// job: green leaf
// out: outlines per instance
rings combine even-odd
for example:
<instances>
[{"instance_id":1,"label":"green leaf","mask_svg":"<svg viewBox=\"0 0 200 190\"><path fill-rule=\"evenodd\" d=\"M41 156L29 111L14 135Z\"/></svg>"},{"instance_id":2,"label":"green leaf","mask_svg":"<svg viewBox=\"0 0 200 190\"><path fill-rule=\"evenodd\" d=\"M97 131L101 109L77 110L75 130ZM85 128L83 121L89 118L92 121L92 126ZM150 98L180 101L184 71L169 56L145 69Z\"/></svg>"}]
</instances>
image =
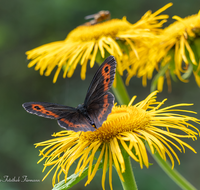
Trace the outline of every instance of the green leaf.
<instances>
[{"instance_id":1,"label":"green leaf","mask_svg":"<svg viewBox=\"0 0 200 190\"><path fill-rule=\"evenodd\" d=\"M200 57L200 38L196 38L193 43L194 43L194 44L196 48L196 52L198 56L199 59Z\"/></svg>"},{"instance_id":2,"label":"green leaf","mask_svg":"<svg viewBox=\"0 0 200 190\"><path fill-rule=\"evenodd\" d=\"M186 76L190 74L189 73L192 74L192 71L193 70L196 71L197 70L200 58L200 38L198 38L194 40L190 43L190 46L194 54L196 62L197 62L197 65L194 65L191 60L189 54L188 50L186 49L185 48L185 53L187 58L189 62L192 66L192 69L188 71L188 72L186 75ZM199 77L200 75L200 70L198 73ZM187 68L189 69L191 69L191 68ZM188 77L189 79L189 76Z\"/></svg>"},{"instance_id":3,"label":"green leaf","mask_svg":"<svg viewBox=\"0 0 200 190\"><path fill-rule=\"evenodd\" d=\"M101 53L99 49L98 49L95 60L96 60L96 62L100 65L104 60L101 55Z\"/></svg>"},{"instance_id":4,"label":"green leaf","mask_svg":"<svg viewBox=\"0 0 200 190\"><path fill-rule=\"evenodd\" d=\"M160 69L160 70L154 77L151 84L151 90L150 88L151 92L152 92L156 90L159 77L164 75L169 66L170 62L169 63L165 65L165 66Z\"/></svg>"},{"instance_id":5,"label":"green leaf","mask_svg":"<svg viewBox=\"0 0 200 190\"><path fill-rule=\"evenodd\" d=\"M101 65L106 58L110 56L110 53L105 49L104 48L105 55L104 53L104 58L103 58L99 49L98 49L95 60L96 60L96 64L97 62L99 66Z\"/></svg>"},{"instance_id":6,"label":"green leaf","mask_svg":"<svg viewBox=\"0 0 200 190\"><path fill-rule=\"evenodd\" d=\"M88 171L89 167L86 167L80 177L79 178L79 173L75 174L73 174L67 178L67 180L65 184L65 180L63 180L56 184L52 190L66 190L71 188L72 187L87 176L88 175ZM103 167L103 163L100 163L99 167L97 168L99 169ZM92 171L95 166L95 164L93 164L92 169Z\"/></svg>"},{"instance_id":7,"label":"green leaf","mask_svg":"<svg viewBox=\"0 0 200 190\"><path fill-rule=\"evenodd\" d=\"M174 74L175 69L175 65L174 58L175 48L172 48L168 53L169 56L170 54L171 58L171 59L169 63L170 65L169 64L169 69L170 75L173 81L177 82L177 78L175 72Z\"/></svg>"},{"instance_id":8,"label":"green leaf","mask_svg":"<svg viewBox=\"0 0 200 190\"><path fill-rule=\"evenodd\" d=\"M120 40L116 40L117 43L122 50L128 55L129 55L129 47L131 46L127 46L125 43L125 41Z\"/></svg>"},{"instance_id":9,"label":"green leaf","mask_svg":"<svg viewBox=\"0 0 200 190\"><path fill-rule=\"evenodd\" d=\"M178 81L175 73L173 72L175 71L171 69L171 66L170 68L169 72L170 70L170 75L173 81L177 82Z\"/></svg>"},{"instance_id":10,"label":"green leaf","mask_svg":"<svg viewBox=\"0 0 200 190\"><path fill-rule=\"evenodd\" d=\"M193 65L193 70L196 71L198 67L198 64L200 64L200 38L197 38L197 40L196 38L191 46L192 49L195 55L195 59L197 60L197 65ZM200 76L200 71L197 72L198 76Z\"/></svg>"}]
</instances>

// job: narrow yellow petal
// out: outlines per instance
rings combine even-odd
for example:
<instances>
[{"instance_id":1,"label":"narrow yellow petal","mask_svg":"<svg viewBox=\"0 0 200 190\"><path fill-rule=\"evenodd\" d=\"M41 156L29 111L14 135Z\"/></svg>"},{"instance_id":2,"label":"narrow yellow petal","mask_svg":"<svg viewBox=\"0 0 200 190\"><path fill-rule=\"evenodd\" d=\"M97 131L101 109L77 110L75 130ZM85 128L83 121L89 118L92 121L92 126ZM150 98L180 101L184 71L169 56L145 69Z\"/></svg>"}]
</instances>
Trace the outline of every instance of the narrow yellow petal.
<instances>
[{"instance_id":1,"label":"narrow yellow petal","mask_svg":"<svg viewBox=\"0 0 200 190\"><path fill-rule=\"evenodd\" d=\"M110 147L112 154L113 161L115 165L116 170L118 174L122 181L124 181L120 168L117 158L117 154L116 156L117 153L115 151L114 144L111 140L110 145Z\"/></svg>"},{"instance_id":2,"label":"narrow yellow petal","mask_svg":"<svg viewBox=\"0 0 200 190\"><path fill-rule=\"evenodd\" d=\"M107 168L108 160L108 147L106 143L105 145L105 149L104 162L103 167L102 182L102 186L103 190L105 190L105 181Z\"/></svg>"},{"instance_id":3,"label":"narrow yellow petal","mask_svg":"<svg viewBox=\"0 0 200 190\"><path fill-rule=\"evenodd\" d=\"M88 172L88 179L85 185L85 186L91 182L91 181L94 177L97 171L99 166L104 154L105 146L107 145L104 144L102 148L101 152L98 158L96 164L95 162L95 166L91 174L89 173ZM89 175L90 174L90 177Z\"/></svg>"},{"instance_id":4,"label":"narrow yellow petal","mask_svg":"<svg viewBox=\"0 0 200 190\"><path fill-rule=\"evenodd\" d=\"M103 40L101 38L98 43L100 52L103 59L105 56L105 52L103 46Z\"/></svg>"},{"instance_id":5,"label":"narrow yellow petal","mask_svg":"<svg viewBox=\"0 0 200 190\"><path fill-rule=\"evenodd\" d=\"M158 10L154 13L152 15L153 17L159 14L164 11L168 8L172 6L173 4L174 3L169 3L167 4Z\"/></svg>"},{"instance_id":6,"label":"narrow yellow petal","mask_svg":"<svg viewBox=\"0 0 200 190\"><path fill-rule=\"evenodd\" d=\"M122 140L120 140L121 143L123 147L126 151L135 161L139 162L138 158L132 153L131 149L129 149L125 142Z\"/></svg>"},{"instance_id":7,"label":"narrow yellow petal","mask_svg":"<svg viewBox=\"0 0 200 190\"><path fill-rule=\"evenodd\" d=\"M94 66L95 60L98 50L98 46L96 43L94 46L94 49L90 63L90 67L92 68Z\"/></svg>"},{"instance_id":8,"label":"narrow yellow petal","mask_svg":"<svg viewBox=\"0 0 200 190\"><path fill-rule=\"evenodd\" d=\"M188 43L186 39L185 41L185 45L189 53L189 55L191 60L194 65L198 65L197 64L194 53Z\"/></svg>"},{"instance_id":9,"label":"narrow yellow petal","mask_svg":"<svg viewBox=\"0 0 200 190\"><path fill-rule=\"evenodd\" d=\"M88 43L88 45L86 49L86 50L83 55L80 63L81 65L86 61L88 60L91 53L93 49L94 45L95 42L92 42Z\"/></svg>"},{"instance_id":10,"label":"narrow yellow petal","mask_svg":"<svg viewBox=\"0 0 200 190\"><path fill-rule=\"evenodd\" d=\"M109 147L109 181L110 189L113 190L112 183L112 152L110 146Z\"/></svg>"},{"instance_id":11,"label":"narrow yellow petal","mask_svg":"<svg viewBox=\"0 0 200 190\"><path fill-rule=\"evenodd\" d=\"M165 76L160 76L158 80L157 87L158 91L161 92L163 91L164 77Z\"/></svg>"}]
</instances>

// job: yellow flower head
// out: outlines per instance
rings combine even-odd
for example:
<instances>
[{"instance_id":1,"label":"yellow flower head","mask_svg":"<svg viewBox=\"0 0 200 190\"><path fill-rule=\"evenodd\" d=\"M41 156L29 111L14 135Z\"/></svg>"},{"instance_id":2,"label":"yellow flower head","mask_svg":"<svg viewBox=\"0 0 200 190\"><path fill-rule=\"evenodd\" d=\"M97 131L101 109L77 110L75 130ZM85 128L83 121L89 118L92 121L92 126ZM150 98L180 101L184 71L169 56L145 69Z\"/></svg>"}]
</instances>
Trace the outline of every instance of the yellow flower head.
<instances>
[{"instance_id":1,"label":"yellow flower head","mask_svg":"<svg viewBox=\"0 0 200 190\"><path fill-rule=\"evenodd\" d=\"M172 169L174 166L174 156L179 163L180 163L179 159L173 148L185 151L185 146L195 152L193 148L182 140L180 138L192 138L194 141L199 132L189 121L199 123L198 119L183 114L179 114L181 112L186 112L193 113L195 112L179 109L176 107L192 105L190 104L179 104L167 107L161 109L160 106L166 101L156 102L156 98L157 90L149 95L146 99L134 105L131 105L136 97L132 99L128 106L114 106L111 113L101 127L92 132L84 132L62 131L52 135L57 138L36 144L36 147L41 146L45 147L40 151L40 155L43 156L39 161L40 162L45 159L44 171L48 165L52 167L45 177L50 173L53 168L56 168L53 178L53 186L56 181L56 176L59 181L62 172L65 176L65 180L67 180L68 172L71 165L77 160L77 164L75 172L80 176L86 167L88 166L88 179L85 185L89 184L95 175L101 162L103 163L102 187L105 189L105 181L107 166L109 170L109 179L110 187L112 190L112 165L114 165L120 178L123 182L123 173L126 171L123 154L124 151L137 162L140 163L142 169L144 164L147 168L149 164L147 152L145 145L145 141L148 144L153 154L156 150L165 161L166 159L166 154L169 157L172 163ZM177 130L181 133L175 133L174 130ZM175 114L176 111L180 112Z\"/></svg>"},{"instance_id":2,"label":"yellow flower head","mask_svg":"<svg viewBox=\"0 0 200 190\"><path fill-rule=\"evenodd\" d=\"M171 86L171 82L170 75L173 79L175 74L182 82L189 82L187 80L193 71L197 83L199 87L200 85L200 37L199 39L200 31L200 10L199 13L182 19L177 16L172 17L177 20L177 21L167 27L157 36L152 43L152 48L143 52L145 63L149 62L150 68L155 68L160 71L161 75L160 73L158 80L158 90L162 91L164 80L164 74L170 91ZM149 69L149 71L145 73L142 73L145 78L151 78L153 73L154 69ZM127 78L130 78L132 73L130 71L130 76Z\"/></svg>"},{"instance_id":3,"label":"yellow flower head","mask_svg":"<svg viewBox=\"0 0 200 190\"><path fill-rule=\"evenodd\" d=\"M198 81L200 81L200 76L199 78L198 72L200 68L197 69L198 65L199 65L200 55L196 54L197 57L195 59L195 54L194 52L196 51L195 44L195 39L199 38L199 33L200 32L196 33L200 28L200 10L199 13L195 15L190 16L183 19L177 16L172 17L178 21L175 22L165 29L164 28L163 34L159 37L161 37L161 42L163 47L163 51L160 51L160 55L164 58L162 64L162 68L164 66L172 60L174 62L174 72L178 77L181 81L186 82L188 81L180 74L185 73L186 73L190 70L192 71L194 66L194 72L197 80L197 85L198 83L200 87L200 83ZM170 55L169 51L173 48L175 53L171 54ZM168 55L167 61L164 60ZM189 63L191 64L191 68L189 67ZM169 68L173 66L169 65ZM200 44L197 45L200 46Z\"/></svg>"},{"instance_id":4,"label":"yellow flower head","mask_svg":"<svg viewBox=\"0 0 200 190\"><path fill-rule=\"evenodd\" d=\"M162 25L168 17L167 15L162 15L156 16L161 12L171 6L171 4L169 4L152 14L149 10L136 24L132 24L127 21L125 17L122 19L114 19L88 26L83 25L76 28L70 32L64 41L58 41L43 45L32 50L26 52L28 59L32 59L27 67L31 67L35 65L35 70L40 70L40 74L43 75L45 71L45 76L49 76L54 68L57 67L57 70L54 76L53 82L56 82L58 76L62 67L64 70L63 77L71 77L78 64L82 65L81 66L81 78L85 80L86 71L88 60L90 60L90 67L94 67L95 59L98 63L100 59L106 57L104 56L112 55L116 58L118 65L117 69L122 76L124 70L129 66L122 66L122 56L125 52L126 55L129 51L133 51L136 57L138 58L137 49L142 46L148 46L157 33L161 30Z\"/></svg>"},{"instance_id":5,"label":"yellow flower head","mask_svg":"<svg viewBox=\"0 0 200 190\"><path fill-rule=\"evenodd\" d=\"M134 55L134 52L130 52L129 56L125 55L123 61L129 63L129 67L127 68L128 74L126 84L128 84L131 78L136 75L143 78L143 86L146 86L146 80L152 78L154 70L155 69L159 70L157 81L157 87L159 91L162 91L164 80L164 75L165 75L170 92L171 88L171 82L170 75L173 79L175 74L182 82L187 82L189 77L193 71L196 81L200 88L200 37L199 39L200 31L200 10L199 13L195 15L190 16L183 19L177 16L172 17L178 20L158 33L149 45L149 48L142 46L139 50L139 47L137 51L139 59Z\"/></svg>"}]
</instances>

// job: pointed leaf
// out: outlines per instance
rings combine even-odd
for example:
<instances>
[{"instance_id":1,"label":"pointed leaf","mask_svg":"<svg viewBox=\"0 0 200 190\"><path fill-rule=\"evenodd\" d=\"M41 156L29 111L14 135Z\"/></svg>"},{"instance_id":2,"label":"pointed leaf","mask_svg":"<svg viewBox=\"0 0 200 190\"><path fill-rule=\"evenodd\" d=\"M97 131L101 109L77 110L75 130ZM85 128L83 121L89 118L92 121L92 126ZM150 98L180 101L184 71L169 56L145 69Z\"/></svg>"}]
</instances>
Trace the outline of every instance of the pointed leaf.
<instances>
[{"instance_id":1,"label":"pointed leaf","mask_svg":"<svg viewBox=\"0 0 200 190\"><path fill-rule=\"evenodd\" d=\"M69 189L83 179L88 175L88 171L89 167L86 167L80 177L79 178L79 173L75 174L73 174L67 178L67 180L65 184L65 180L63 180L56 184L52 190L65 190ZM101 164L100 164L98 169L102 168L103 166L102 162ZM93 164L92 169L94 168L95 164Z\"/></svg>"}]
</instances>

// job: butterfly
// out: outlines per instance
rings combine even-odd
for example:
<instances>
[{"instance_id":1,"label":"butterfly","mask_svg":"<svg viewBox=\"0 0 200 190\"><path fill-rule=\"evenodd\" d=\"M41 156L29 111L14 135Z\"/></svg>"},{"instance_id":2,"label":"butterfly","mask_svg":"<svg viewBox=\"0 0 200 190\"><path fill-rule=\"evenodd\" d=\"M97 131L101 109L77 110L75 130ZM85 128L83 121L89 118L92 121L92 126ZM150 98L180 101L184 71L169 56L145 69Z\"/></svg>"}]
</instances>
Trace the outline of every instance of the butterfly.
<instances>
[{"instance_id":1,"label":"butterfly","mask_svg":"<svg viewBox=\"0 0 200 190\"><path fill-rule=\"evenodd\" d=\"M76 108L57 104L44 102L27 102L22 105L25 110L31 114L35 114L39 116L52 119L56 119L59 125L63 128L68 130L79 131L94 131L99 128L102 124L107 118L107 117L111 112L115 99L113 94L108 91L111 87L114 80L116 67L116 62L114 56L108 56L102 64L98 69L95 74L89 87L83 104L79 104Z\"/></svg>"}]
</instances>

